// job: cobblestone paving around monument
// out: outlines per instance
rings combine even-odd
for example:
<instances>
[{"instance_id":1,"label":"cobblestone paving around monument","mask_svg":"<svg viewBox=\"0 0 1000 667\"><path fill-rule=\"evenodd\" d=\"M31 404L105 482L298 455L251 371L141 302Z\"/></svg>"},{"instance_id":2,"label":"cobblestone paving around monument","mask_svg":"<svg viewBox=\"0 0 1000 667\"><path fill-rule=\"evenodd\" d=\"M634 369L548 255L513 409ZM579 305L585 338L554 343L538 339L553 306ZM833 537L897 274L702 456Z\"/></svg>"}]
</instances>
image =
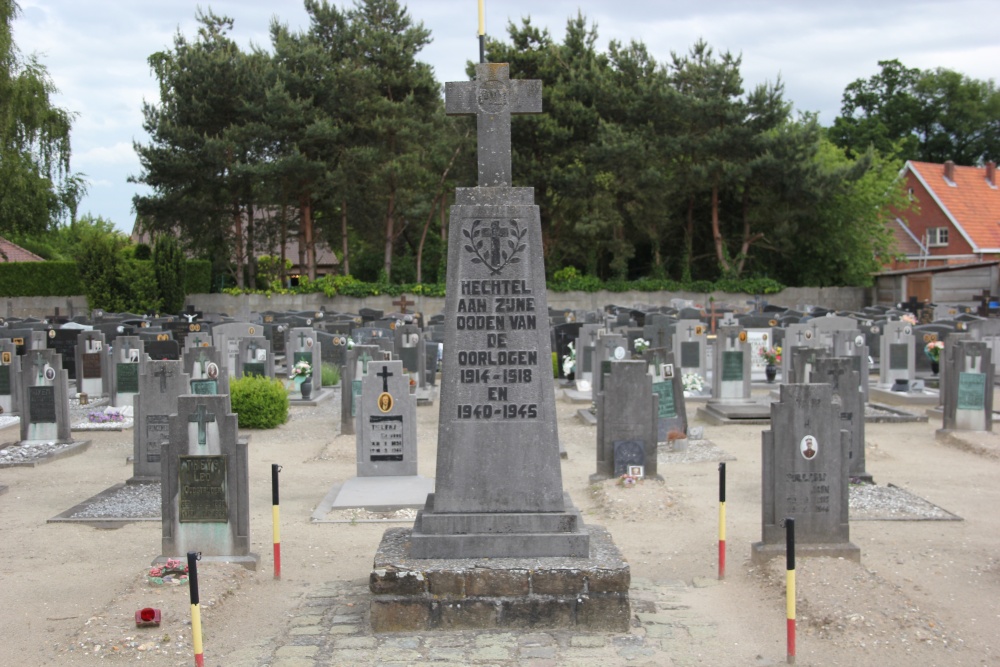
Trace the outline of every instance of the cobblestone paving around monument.
<instances>
[{"instance_id":1,"label":"cobblestone paving around monument","mask_svg":"<svg viewBox=\"0 0 1000 667\"><path fill-rule=\"evenodd\" d=\"M570 629L536 630L429 631L417 633L373 634L369 628L367 615L369 596L367 582L330 582L304 595L285 630L278 636L272 656L259 663L259 667L306 667L352 665L383 667L436 664L544 667L599 665L655 665L659 667L681 667L695 664L700 647L717 640L717 623L692 612L680 599L690 587L680 581L654 582L634 579L630 591L634 627L628 634L592 633Z\"/></svg>"}]
</instances>

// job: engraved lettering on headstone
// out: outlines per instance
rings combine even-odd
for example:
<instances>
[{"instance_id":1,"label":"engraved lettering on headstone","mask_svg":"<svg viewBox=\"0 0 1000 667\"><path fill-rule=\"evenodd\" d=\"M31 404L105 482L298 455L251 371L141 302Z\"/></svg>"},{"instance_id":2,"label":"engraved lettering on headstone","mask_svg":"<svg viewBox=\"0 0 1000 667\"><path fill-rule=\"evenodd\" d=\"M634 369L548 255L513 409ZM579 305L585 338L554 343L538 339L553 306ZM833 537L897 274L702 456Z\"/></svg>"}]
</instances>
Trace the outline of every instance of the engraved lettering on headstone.
<instances>
[{"instance_id":1,"label":"engraved lettering on headstone","mask_svg":"<svg viewBox=\"0 0 1000 667\"><path fill-rule=\"evenodd\" d=\"M179 519L180 523L191 522L226 523L228 520L228 512L226 486L226 456L180 456L178 473L179 481Z\"/></svg>"}]
</instances>

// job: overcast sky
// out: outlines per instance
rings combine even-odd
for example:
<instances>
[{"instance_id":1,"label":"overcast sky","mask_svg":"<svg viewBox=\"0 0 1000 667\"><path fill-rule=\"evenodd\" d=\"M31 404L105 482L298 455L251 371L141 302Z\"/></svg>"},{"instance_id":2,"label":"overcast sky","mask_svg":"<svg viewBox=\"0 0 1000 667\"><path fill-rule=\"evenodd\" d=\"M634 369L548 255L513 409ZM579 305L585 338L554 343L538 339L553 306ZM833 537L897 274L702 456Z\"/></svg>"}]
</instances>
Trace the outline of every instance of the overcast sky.
<instances>
[{"instance_id":1,"label":"overcast sky","mask_svg":"<svg viewBox=\"0 0 1000 667\"><path fill-rule=\"evenodd\" d=\"M996 79L1000 56L996 0L716 0L698 3L674 0L486 0L487 33L505 37L507 23L530 15L533 25L547 28L555 41L562 42L567 20L580 12L597 27L601 51L611 39L643 42L660 63L668 59L672 50L682 54L701 37L718 52L742 53L745 88L781 77L787 97L799 111L819 112L820 123L828 126L839 113L843 89L852 81L878 73L878 60L898 58L905 66L926 69L946 67L978 79ZM138 188L126 180L140 172L132 141L149 142L142 126L141 102L158 102L157 84L146 62L152 52L170 48L177 30L192 39L196 30L195 16L198 6L235 19L232 37L246 49L251 42L267 46L269 23L274 16L294 29L306 29L307 17L301 2L265 0L199 2L184 0L18 0L23 13L14 25L15 39L22 52L38 54L60 91L55 103L77 114L72 133L72 169L87 174L90 190L79 211L110 219L120 228L130 232L134 218L130 203ZM466 61L478 59L476 0L412 0L406 4L412 18L430 29L433 41L420 55L434 67L438 82L463 80Z\"/></svg>"}]
</instances>

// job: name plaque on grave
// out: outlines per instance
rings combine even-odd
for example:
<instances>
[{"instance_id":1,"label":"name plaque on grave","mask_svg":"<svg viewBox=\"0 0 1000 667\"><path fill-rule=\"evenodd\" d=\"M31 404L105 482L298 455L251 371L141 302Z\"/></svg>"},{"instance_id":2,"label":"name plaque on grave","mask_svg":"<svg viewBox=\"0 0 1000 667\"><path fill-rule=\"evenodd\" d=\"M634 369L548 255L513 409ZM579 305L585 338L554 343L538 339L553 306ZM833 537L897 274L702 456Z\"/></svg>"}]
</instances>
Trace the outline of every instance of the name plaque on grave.
<instances>
[{"instance_id":1,"label":"name plaque on grave","mask_svg":"<svg viewBox=\"0 0 1000 667\"><path fill-rule=\"evenodd\" d=\"M147 415L146 428L147 456L147 462L153 463L161 461L161 445L169 442L169 415Z\"/></svg>"},{"instance_id":2,"label":"name plaque on grave","mask_svg":"<svg viewBox=\"0 0 1000 667\"><path fill-rule=\"evenodd\" d=\"M368 450L368 454L370 462L403 462L403 416L399 415L391 416L369 416Z\"/></svg>"},{"instance_id":3,"label":"name plaque on grave","mask_svg":"<svg viewBox=\"0 0 1000 667\"><path fill-rule=\"evenodd\" d=\"M590 346L586 346L580 351L582 352L581 367L581 373L592 372L592 360L594 348Z\"/></svg>"},{"instance_id":4,"label":"name plaque on grave","mask_svg":"<svg viewBox=\"0 0 1000 667\"><path fill-rule=\"evenodd\" d=\"M686 368L696 368L700 366L700 343L696 342L681 342L681 367Z\"/></svg>"},{"instance_id":5,"label":"name plaque on grave","mask_svg":"<svg viewBox=\"0 0 1000 667\"><path fill-rule=\"evenodd\" d=\"M56 416L55 395L55 388L48 386L33 386L29 388L29 423L55 423L57 420Z\"/></svg>"},{"instance_id":6,"label":"name plaque on grave","mask_svg":"<svg viewBox=\"0 0 1000 667\"><path fill-rule=\"evenodd\" d=\"M298 364L301 360L311 365L312 361L312 353L307 351L301 351L299 352L294 352L293 357L293 364Z\"/></svg>"},{"instance_id":7,"label":"name plaque on grave","mask_svg":"<svg viewBox=\"0 0 1000 667\"><path fill-rule=\"evenodd\" d=\"M101 365L101 353L82 353L82 370L84 379L102 378Z\"/></svg>"},{"instance_id":8,"label":"name plaque on grave","mask_svg":"<svg viewBox=\"0 0 1000 667\"><path fill-rule=\"evenodd\" d=\"M743 381L744 377L743 362L744 355L742 351L724 351L722 354L722 374L721 379L723 382L734 381Z\"/></svg>"},{"instance_id":9,"label":"name plaque on grave","mask_svg":"<svg viewBox=\"0 0 1000 667\"><path fill-rule=\"evenodd\" d=\"M404 372L415 373L419 370L417 348L415 347L402 347L400 357L403 363Z\"/></svg>"},{"instance_id":10,"label":"name plaque on grave","mask_svg":"<svg viewBox=\"0 0 1000 667\"><path fill-rule=\"evenodd\" d=\"M908 369L909 353L909 345L894 343L889 345L889 366L890 370L904 370Z\"/></svg>"},{"instance_id":11,"label":"name plaque on grave","mask_svg":"<svg viewBox=\"0 0 1000 667\"><path fill-rule=\"evenodd\" d=\"M117 391L120 393L138 393L138 375L139 365L134 363L118 363L116 367Z\"/></svg>"},{"instance_id":12,"label":"name plaque on grave","mask_svg":"<svg viewBox=\"0 0 1000 667\"><path fill-rule=\"evenodd\" d=\"M778 499L778 505L783 505L782 516L806 513L813 513L826 514L830 512L831 494L831 487L827 480L827 472L795 472L786 474L787 495L783 499Z\"/></svg>"},{"instance_id":13,"label":"name plaque on grave","mask_svg":"<svg viewBox=\"0 0 1000 667\"><path fill-rule=\"evenodd\" d=\"M957 408L967 410L983 410L985 406L986 384L985 386L986 375L982 373L978 373L960 372L958 380Z\"/></svg>"},{"instance_id":14,"label":"name plaque on grave","mask_svg":"<svg viewBox=\"0 0 1000 667\"><path fill-rule=\"evenodd\" d=\"M203 379L199 380L191 380L191 389L193 394L198 395L216 395L218 392L218 381L211 379Z\"/></svg>"},{"instance_id":15,"label":"name plaque on grave","mask_svg":"<svg viewBox=\"0 0 1000 667\"><path fill-rule=\"evenodd\" d=\"M626 440L622 441L613 441L615 477L620 477L629 471L629 467L634 465L645 466L645 446L642 440Z\"/></svg>"},{"instance_id":16,"label":"name plaque on grave","mask_svg":"<svg viewBox=\"0 0 1000 667\"><path fill-rule=\"evenodd\" d=\"M226 486L226 457L221 454L211 456L180 456L178 473L179 481L179 522L184 523L227 523L228 517Z\"/></svg>"},{"instance_id":17,"label":"name plaque on grave","mask_svg":"<svg viewBox=\"0 0 1000 667\"><path fill-rule=\"evenodd\" d=\"M10 378L10 365L0 365L0 395L11 395Z\"/></svg>"},{"instance_id":18,"label":"name plaque on grave","mask_svg":"<svg viewBox=\"0 0 1000 667\"><path fill-rule=\"evenodd\" d=\"M677 416L673 390L673 385L672 381L667 381L663 382L654 382L652 385L653 393L658 396L658 418L663 419L671 419Z\"/></svg>"},{"instance_id":19,"label":"name plaque on grave","mask_svg":"<svg viewBox=\"0 0 1000 667\"><path fill-rule=\"evenodd\" d=\"M243 365L243 376L253 375L262 376L262 377L266 376L266 364L258 362L245 362Z\"/></svg>"}]
</instances>

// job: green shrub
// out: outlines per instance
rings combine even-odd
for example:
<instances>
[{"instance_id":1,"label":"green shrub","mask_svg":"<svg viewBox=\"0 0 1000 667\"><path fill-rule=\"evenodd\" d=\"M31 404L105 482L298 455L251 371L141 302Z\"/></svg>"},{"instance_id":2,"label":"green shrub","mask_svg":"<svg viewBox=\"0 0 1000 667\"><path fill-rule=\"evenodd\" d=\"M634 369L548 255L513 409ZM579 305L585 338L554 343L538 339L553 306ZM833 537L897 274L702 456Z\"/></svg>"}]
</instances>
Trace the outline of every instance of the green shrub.
<instances>
[{"instance_id":1,"label":"green shrub","mask_svg":"<svg viewBox=\"0 0 1000 667\"><path fill-rule=\"evenodd\" d=\"M11 297L26 296L71 296L83 294L84 290L77 263L78 262L24 262L0 263L0 294Z\"/></svg>"},{"instance_id":2,"label":"green shrub","mask_svg":"<svg viewBox=\"0 0 1000 667\"><path fill-rule=\"evenodd\" d=\"M323 363L321 367L321 380L322 386L336 386L340 381L340 368L334 365L327 363Z\"/></svg>"},{"instance_id":3,"label":"green shrub","mask_svg":"<svg viewBox=\"0 0 1000 667\"><path fill-rule=\"evenodd\" d=\"M239 414L239 426L246 428L270 429L285 423L288 418L289 402L288 393L280 380L253 375L229 381L233 413Z\"/></svg>"}]
</instances>

